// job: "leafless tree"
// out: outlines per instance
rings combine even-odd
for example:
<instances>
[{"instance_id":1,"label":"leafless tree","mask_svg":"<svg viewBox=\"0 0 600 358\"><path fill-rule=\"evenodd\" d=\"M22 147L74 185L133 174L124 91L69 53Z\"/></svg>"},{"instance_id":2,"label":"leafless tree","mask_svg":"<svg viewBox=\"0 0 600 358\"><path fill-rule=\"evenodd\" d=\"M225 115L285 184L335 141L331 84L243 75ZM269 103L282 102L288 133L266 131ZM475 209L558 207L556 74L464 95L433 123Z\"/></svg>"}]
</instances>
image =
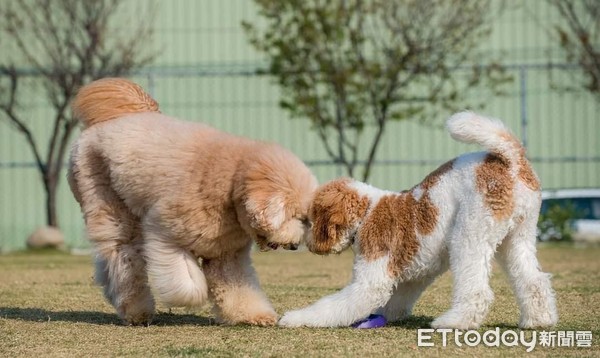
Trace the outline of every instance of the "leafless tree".
<instances>
[{"instance_id":1,"label":"leafless tree","mask_svg":"<svg viewBox=\"0 0 600 358\"><path fill-rule=\"evenodd\" d=\"M449 110L464 106L463 97L466 88L485 82L488 89L508 79L500 67L485 63L485 56L477 49L489 33L491 20L496 12L488 0L312 0L298 1L255 0L265 23L243 23L254 46L266 55L270 62L269 73L275 76L283 91L281 105L295 117L309 118L331 159L345 167L348 175L354 176L357 167L363 165L362 181L369 178L379 145L390 120L427 119L435 115L431 108ZM477 63L473 70L463 71L469 63Z\"/></svg>"},{"instance_id":2,"label":"leafless tree","mask_svg":"<svg viewBox=\"0 0 600 358\"><path fill-rule=\"evenodd\" d=\"M556 31L561 46L565 51L566 57L568 61L577 63L580 67L584 75L584 87L592 93L600 100L600 1L596 0L548 0L559 12L564 22L556 25Z\"/></svg>"},{"instance_id":3,"label":"leafless tree","mask_svg":"<svg viewBox=\"0 0 600 358\"><path fill-rule=\"evenodd\" d=\"M41 177L46 194L47 225L58 227L56 196L69 140L77 124L69 109L69 104L79 87L94 79L107 76L123 76L151 61L155 55L150 48L153 37L152 23L153 5L149 3L142 13L130 14L123 11L126 0L21 0L0 2L0 35L4 49L0 58L0 120L8 121L22 135L30 149ZM26 117L25 103L41 97L47 100L51 108L52 129L47 138L36 138L34 128L39 126Z\"/></svg>"}]
</instances>

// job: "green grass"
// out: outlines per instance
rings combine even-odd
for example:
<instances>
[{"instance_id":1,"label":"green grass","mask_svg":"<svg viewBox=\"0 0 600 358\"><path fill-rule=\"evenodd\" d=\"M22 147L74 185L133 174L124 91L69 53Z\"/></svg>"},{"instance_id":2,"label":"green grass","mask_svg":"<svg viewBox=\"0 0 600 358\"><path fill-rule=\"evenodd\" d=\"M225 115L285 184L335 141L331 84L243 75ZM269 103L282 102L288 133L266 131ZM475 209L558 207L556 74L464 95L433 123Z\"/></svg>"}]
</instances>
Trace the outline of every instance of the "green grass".
<instances>
[{"instance_id":1,"label":"green grass","mask_svg":"<svg viewBox=\"0 0 600 358\"><path fill-rule=\"evenodd\" d=\"M427 290L415 308L413 317L380 329L360 330L349 328L325 329L286 329L277 327L225 326L215 325L208 308L192 311L176 308L170 312L161 306L151 327L128 327L122 325L110 305L104 301L100 288L92 283L93 268L90 257L44 252L18 253L0 256L0 356L137 356L194 357L337 356L369 357L426 356L519 356L526 354L525 347L457 347L451 337L448 347L441 347L441 336L434 336L435 347L417 347L417 328L427 328L432 319L446 310L450 306L451 276L446 273ZM591 348L558 347L552 348L536 347L530 356L600 356L600 247L580 249L569 246L544 246L539 248L539 256L544 270L554 274L553 284L558 296L560 323L554 330L591 330L594 336ZM321 257L305 252L255 253L254 260L263 287L279 313L306 305L343 287L351 277L352 253L348 252L339 256ZM492 279L496 300L481 332L496 328L517 330L518 307L503 274L496 267Z\"/></svg>"}]
</instances>

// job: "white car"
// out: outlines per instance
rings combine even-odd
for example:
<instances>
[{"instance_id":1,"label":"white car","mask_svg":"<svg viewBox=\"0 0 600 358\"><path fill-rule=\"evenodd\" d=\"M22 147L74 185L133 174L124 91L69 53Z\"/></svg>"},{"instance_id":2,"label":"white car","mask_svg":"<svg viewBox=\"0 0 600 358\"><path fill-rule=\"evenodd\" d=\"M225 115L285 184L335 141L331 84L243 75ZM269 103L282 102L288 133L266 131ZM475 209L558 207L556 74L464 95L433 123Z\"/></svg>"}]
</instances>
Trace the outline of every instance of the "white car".
<instances>
[{"instance_id":1,"label":"white car","mask_svg":"<svg viewBox=\"0 0 600 358\"><path fill-rule=\"evenodd\" d=\"M558 206L562 211L562 217L570 213L572 217L564 224L569 226L571 236L574 241L596 242L600 242L600 189L562 189L543 191L542 196L541 217L546 220L540 220L539 227L539 237L543 242L554 238L559 240L563 238L563 231L551 223L547 215L552 207ZM554 215L555 218L561 215Z\"/></svg>"}]
</instances>

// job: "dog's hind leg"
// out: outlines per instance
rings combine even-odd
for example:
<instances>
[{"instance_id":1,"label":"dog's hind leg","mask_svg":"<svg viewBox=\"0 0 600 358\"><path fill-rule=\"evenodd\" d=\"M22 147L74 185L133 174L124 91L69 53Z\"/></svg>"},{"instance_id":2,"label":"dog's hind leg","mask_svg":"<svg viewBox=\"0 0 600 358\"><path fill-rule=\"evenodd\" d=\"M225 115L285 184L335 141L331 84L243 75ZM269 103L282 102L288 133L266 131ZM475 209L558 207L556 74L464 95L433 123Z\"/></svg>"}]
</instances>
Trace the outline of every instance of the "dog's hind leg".
<instances>
[{"instance_id":1,"label":"dog's hind leg","mask_svg":"<svg viewBox=\"0 0 600 358\"><path fill-rule=\"evenodd\" d=\"M482 220L469 219L466 213L458 218L448 240L448 248L450 267L453 277L453 295L452 308L436 319L430 325L435 328L472 329L480 326L488 312L494 296L489 284L492 262L496 246L505 233L493 224L488 225Z\"/></svg>"},{"instance_id":2,"label":"dog's hind leg","mask_svg":"<svg viewBox=\"0 0 600 358\"><path fill-rule=\"evenodd\" d=\"M105 243L101 245L96 245L95 266L95 277L96 283L103 287L105 297L116 309L119 316L126 324L137 325L147 325L151 322L155 308L154 301L148 285L141 242L136 241L125 244L117 244L111 247Z\"/></svg>"},{"instance_id":3,"label":"dog's hind leg","mask_svg":"<svg viewBox=\"0 0 600 358\"><path fill-rule=\"evenodd\" d=\"M128 324L141 325L149 325L154 313L154 301L148 285L142 248L142 241L139 220L130 211L110 186L109 170L103 165L102 157L89 150L81 152L76 146L69 172L69 183L83 211L88 237L93 244L96 256L96 282L104 287L104 295L116 309L120 317Z\"/></svg>"},{"instance_id":4,"label":"dog's hind leg","mask_svg":"<svg viewBox=\"0 0 600 358\"><path fill-rule=\"evenodd\" d=\"M224 323L231 324L243 323L264 326L274 325L277 321L277 315L268 299L260 287L257 275L251 263L250 253L251 249L251 242L245 247L235 252L214 259L204 260L202 264L209 284L211 298L215 305L214 310L218 320Z\"/></svg>"},{"instance_id":5,"label":"dog's hind leg","mask_svg":"<svg viewBox=\"0 0 600 358\"><path fill-rule=\"evenodd\" d=\"M519 324L520 328L548 327L555 325L558 320L558 316L555 299L554 292L551 286L550 275L541 271L536 255L536 236L537 214L525 220L507 236L499 248L497 256L510 281L516 296L520 308L521 316Z\"/></svg>"},{"instance_id":6,"label":"dog's hind leg","mask_svg":"<svg viewBox=\"0 0 600 358\"><path fill-rule=\"evenodd\" d=\"M132 217L125 213L115 216L105 216L107 211L114 211L114 207L109 210L107 208L102 215L88 215L86 221L89 239L94 242L95 260L95 281L103 287L105 296L116 309L119 315L127 324L138 325L149 325L154 313L154 301L148 285L145 269L145 262L142 251L143 249L138 225Z\"/></svg>"}]
</instances>

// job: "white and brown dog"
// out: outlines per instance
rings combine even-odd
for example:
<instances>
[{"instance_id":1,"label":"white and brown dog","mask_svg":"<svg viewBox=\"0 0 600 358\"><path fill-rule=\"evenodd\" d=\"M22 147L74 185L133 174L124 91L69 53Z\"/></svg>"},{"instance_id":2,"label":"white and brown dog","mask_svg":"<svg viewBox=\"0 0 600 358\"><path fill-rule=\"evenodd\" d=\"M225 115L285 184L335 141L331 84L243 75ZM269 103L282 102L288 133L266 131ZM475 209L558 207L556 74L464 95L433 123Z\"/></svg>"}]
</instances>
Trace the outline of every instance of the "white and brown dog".
<instances>
[{"instance_id":1,"label":"white and brown dog","mask_svg":"<svg viewBox=\"0 0 600 358\"><path fill-rule=\"evenodd\" d=\"M412 189L398 193L385 191L348 179L338 179L323 185L315 194L310 213L313 224L312 235L306 240L309 250L318 254L338 253L351 245L356 254L351 283L339 292L323 298L309 307L285 313L278 325L290 327L303 326L324 327L347 326L374 313L383 314L391 322L410 315L414 304L425 288L450 267L454 280L452 308L433 321L431 327L464 329L477 328L483 322L494 296L488 282L495 253L506 271L516 294L521 311L520 328L552 326L558 319L554 295L548 274L541 272L536 256L536 226L541 202L539 181L526 158L524 148L500 121L486 118L470 112L454 114L447 122L447 128L453 138L463 142L480 144L489 151L466 154L452 160L438 168Z\"/></svg>"}]
</instances>

